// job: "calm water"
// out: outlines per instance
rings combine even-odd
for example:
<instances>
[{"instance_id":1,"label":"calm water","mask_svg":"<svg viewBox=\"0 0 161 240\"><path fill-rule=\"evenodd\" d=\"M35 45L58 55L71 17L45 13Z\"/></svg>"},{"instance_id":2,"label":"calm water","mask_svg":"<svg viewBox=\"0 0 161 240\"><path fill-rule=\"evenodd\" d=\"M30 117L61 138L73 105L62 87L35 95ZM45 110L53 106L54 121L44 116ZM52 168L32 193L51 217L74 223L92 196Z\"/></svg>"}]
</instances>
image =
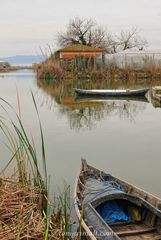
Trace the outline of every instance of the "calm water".
<instances>
[{"instance_id":1,"label":"calm water","mask_svg":"<svg viewBox=\"0 0 161 240\"><path fill-rule=\"evenodd\" d=\"M51 191L56 190L59 184L61 189L64 180L73 186L74 179L80 165L80 159L83 157L87 159L89 163L103 170L108 171L115 175L140 187L160 197L161 197L161 175L160 171L161 167L161 108L154 107L150 100L142 99L142 101L132 100L98 100L100 101L93 100L75 99L71 93L71 87L69 91L65 86L59 84L55 87L41 84L37 84L36 78L32 72L26 71L18 72L0 75L0 97L4 98L16 107L16 86L20 95L22 112L26 125L32 132L37 140L38 147L40 145L39 138L38 124L31 97L30 90L34 93L37 104L39 108L41 120L43 125L46 145L48 173L51 177ZM10 155L2 143L4 139L0 132L0 148L1 158L0 167L3 167L8 160ZM2 110L0 110L0 115L2 115Z\"/></svg>"}]
</instances>

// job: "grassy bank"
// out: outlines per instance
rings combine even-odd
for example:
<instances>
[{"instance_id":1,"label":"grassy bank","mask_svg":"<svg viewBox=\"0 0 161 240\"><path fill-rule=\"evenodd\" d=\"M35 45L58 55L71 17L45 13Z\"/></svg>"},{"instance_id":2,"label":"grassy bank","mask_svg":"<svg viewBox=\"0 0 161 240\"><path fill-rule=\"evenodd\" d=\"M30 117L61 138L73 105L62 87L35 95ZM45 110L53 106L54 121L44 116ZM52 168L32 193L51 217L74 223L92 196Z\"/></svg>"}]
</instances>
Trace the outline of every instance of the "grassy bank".
<instances>
[{"instance_id":1,"label":"grassy bank","mask_svg":"<svg viewBox=\"0 0 161 240\"><path fill-rule=\"evenodd\" d=\"M0 99L1 114L0 119L0 127L1 133L5 139L4 146L11 154L11 158L0 172L0 210L1 214L0 221L0 239L5 240L26 239L60 239L64 240L71 239L70 234L65 234L71 232L70 200L69 195L70 197L69 187L65 187L64 191L55 197L54 201L49 199L49 194L50 184L49 177L47 173L47 165L45 149L45 144L42 127L37 106L33 93L31 95L35 109L35 114L37 115L38 127L40 131L41 147L41 159L37 153L38 151L34 137L26 127L21 115L20 99L17 93L17 111L7 102L3 99Z\"/></svg>"},{"instance_id":2,"label":"grassy bank","mask_svg":"<svg viewBox=\"0 0 161 240\"><path fill-rule=\"evenodd\" d=\"M161 66L156 64L152 59L146 60L140 68L136 68L135 65L128 65L128 63L123 64L125 66L120 68L115 62L110 62L103 64L98 63L93 59L87 59L78 57L69 61L58 60L52 55L50 58L43 62L39 64L34 66L36 72L39 79L44 79L47 81L53 80L76 79L87 79L91 80L95 79L109 80L111 79L116 80L129 80L146 79L150 80L159 79L161 80Z\"/></svg>"}]
</instances>

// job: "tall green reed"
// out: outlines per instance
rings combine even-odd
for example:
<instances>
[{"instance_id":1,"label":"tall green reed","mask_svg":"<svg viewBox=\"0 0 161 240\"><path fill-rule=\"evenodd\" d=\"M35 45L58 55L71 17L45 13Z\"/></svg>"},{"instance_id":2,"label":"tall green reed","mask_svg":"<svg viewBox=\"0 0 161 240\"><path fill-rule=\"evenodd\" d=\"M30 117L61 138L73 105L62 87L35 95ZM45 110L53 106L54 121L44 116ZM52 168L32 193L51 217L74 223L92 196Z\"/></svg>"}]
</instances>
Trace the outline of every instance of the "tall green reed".
<instances>
[{"instance_id":1,"label":"tall green reed","mask_svg":"<svg viewBox=\"0 0 161 240\"><path fill-rule=\"evenodd\" d=\"M32 182L33 186L37 187L46 192L47 192L47 173L46 162L45 145L43 133L42 126L40 119L39 113L33 93L31 92L32 99L36 112L40 131L41 145L41 160L42 158L43 171L40 171L39 166L40 162L35 145L35 141L32 135L26 128L21 116L21 112L20 101L18 93L17 92L17 96L18 112L4 99L0 98L0 106L8 118L0 117L0 128L6 138L5 145L12 154L11 158L3 169L2 168L1 174L3 174L8 167L16 160L17 168L17 173L19 177L19 183L23 185L27 185ZM8 113L11 111L11 114Z\"/></svg>"},{"instance_id":2,"label":"tall green reed","mask_svg":"<svg viewBox=\"0 0 161 240\"><path fill-rule=\"evenodd\" d=\"M55 229L59 227L61 239L66 240L72 239L70 234L71 232L71 219L70 196L70 187L64 185L64 189L57 197L56 202L57 206L54 210L54 215L61 215L57 221L51 223L52 215L52 206L49 200L49 194L50 182L47 174L46 159L45 144L43 130L38 109L35 98L33 93L31 91L31 96L38 122L39 129L41 142L41 162L40 160L38 155L34 137L25 126L23 119L22 121L21 107L21 103L17 90L17 102L18 110L15 110L10 103L9 103L4 99L0 98L0 109L3 113L0 117L0 128L6 140L5 140L4 144L11 153L11 157L10 159L0 173L0 178L5 174L6 170L11 168L13 163L16 169L14 173L14 178L3 178L4 181L16 184L18 184L23 187L32 187L39 190L40 193L39 198L39 206L43 214L45 221L44 240L51 239L52 234L55 233ZM17 239L20 239L20 235L27 225L28 221L26 220L22 226L20 223L18 235ZM40 165L42 163L43 169L40 171ZM51 225L53 226L51 229Z\"/></svg>"}]
</instances>

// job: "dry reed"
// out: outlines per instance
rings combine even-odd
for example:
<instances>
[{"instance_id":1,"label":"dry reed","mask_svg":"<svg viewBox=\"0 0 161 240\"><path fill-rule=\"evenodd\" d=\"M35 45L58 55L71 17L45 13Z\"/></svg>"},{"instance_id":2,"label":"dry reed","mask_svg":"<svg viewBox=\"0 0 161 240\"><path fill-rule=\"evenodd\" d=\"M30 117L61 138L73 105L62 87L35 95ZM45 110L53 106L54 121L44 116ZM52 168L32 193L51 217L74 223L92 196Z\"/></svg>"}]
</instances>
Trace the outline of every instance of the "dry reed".
<instances>
[{"instance_id":1,"label":"dry reed","mask_svg":"<svg viewBox=\"0 0 161 240\"><path fill-rule=\"evenodd\" d=\"M15 179L5 179L0 178L0 240L9 240L22 239L27 240L31 239L40 240L49 239L47 240L61 239L65 239L63 232L62 216L60 211L54 212L48 220L48 233L46 236L46 223L47 217L43 210L42 201L44 197L40 190L41 189L29 187L23 187L15 182Z\"/></svg>"},{"instance_id":2,"label":"dry reed","mask_svg":"<svg viewBox=\"0 0 161 240\"><path fill-rule=\"evenodd\" d=\"M70 202L68 188L61 195L57 197L57 203L58 207L54 209L53 214L52 213L52 207L48 199L49 191L49 185L46 165L45 146L43 131L36 102L32 92L31 95L38 119L38 125L40 132L42 161L43 167L43 171L40 172L39 168L40 160L37 155L37 151L34 139L25 128L21 116L21 112L19 96L17 92L18 114L10 104L3 99L0 98L0 105L10 120L10 125L6 122L4 117L0 116L0 129L6 138L5 145L12 155L11 159L7 163L5 167L1 170L0 177L0 240L17 240L22 239L27 240L31 239L40 240L57 240L55 239L68 240L72 238L66 237L65 232L71 232L70 207ZM12 120L8 112L8 108L13 111L12 114L15 114L17 120ZM6 178L8 170L13 172L8 176L13 176L9 178Z\"/></svg>"},{"instance_id":3,"label":"dry reed","mask_svg":"<svg viewBox=\"0 0 161 240\"><path fill-rule=\"evenodd\" d=\"M11 180L7 181L1 178L0 193L0 240L31 239L44 239L45 225L45 217L43 217L43 213L41 212L40 203L41 194L37 188L22 187L17 184L11 183Z\"/></svg>"},{"instance_id":4,"label":"dry reed","mask_svg":"<svg viewBox=\"0 0 161 240\"><path fill-rule=\"evenodd\" d=\"M111 79L118 80L123 80L144 79L142 78L149 79L161 79L161 65L159 65L153 61L148 59L142 63L139 68L136 68L135 63L131 64L125 61L121 65L125 67L119 67L115 61L103 63L98 63L92 59L88 59L80 57L73 58L72 60L58 60L54 57L50 57L50 58L36 66L35 67L38 79L42 80L46 80L48 82L55 80L75 79L102 79L107 80Z\"/></svg>"}]
</instances>

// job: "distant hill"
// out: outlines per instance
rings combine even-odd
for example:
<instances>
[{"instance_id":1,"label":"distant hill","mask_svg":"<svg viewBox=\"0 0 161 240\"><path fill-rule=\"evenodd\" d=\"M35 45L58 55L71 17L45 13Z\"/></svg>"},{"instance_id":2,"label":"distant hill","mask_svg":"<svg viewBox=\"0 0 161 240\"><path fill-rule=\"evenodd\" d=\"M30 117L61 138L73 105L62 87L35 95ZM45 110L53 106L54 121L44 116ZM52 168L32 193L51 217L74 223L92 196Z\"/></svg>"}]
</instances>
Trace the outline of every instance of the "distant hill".
<instances>
[{"instance_id":1,"label":"distant hill","mask_svg":"<svg viewBox=\"0 0 161 240\"><path fill-rule=\"evenodd\" d=\"M41 55L15 55L17 56L13 56L0 58L0 60L9 62L12 65L23 65L28 66L33 64L34 63L38 63L46 59L48 57Z\"/></svg>"}]
</instances>

